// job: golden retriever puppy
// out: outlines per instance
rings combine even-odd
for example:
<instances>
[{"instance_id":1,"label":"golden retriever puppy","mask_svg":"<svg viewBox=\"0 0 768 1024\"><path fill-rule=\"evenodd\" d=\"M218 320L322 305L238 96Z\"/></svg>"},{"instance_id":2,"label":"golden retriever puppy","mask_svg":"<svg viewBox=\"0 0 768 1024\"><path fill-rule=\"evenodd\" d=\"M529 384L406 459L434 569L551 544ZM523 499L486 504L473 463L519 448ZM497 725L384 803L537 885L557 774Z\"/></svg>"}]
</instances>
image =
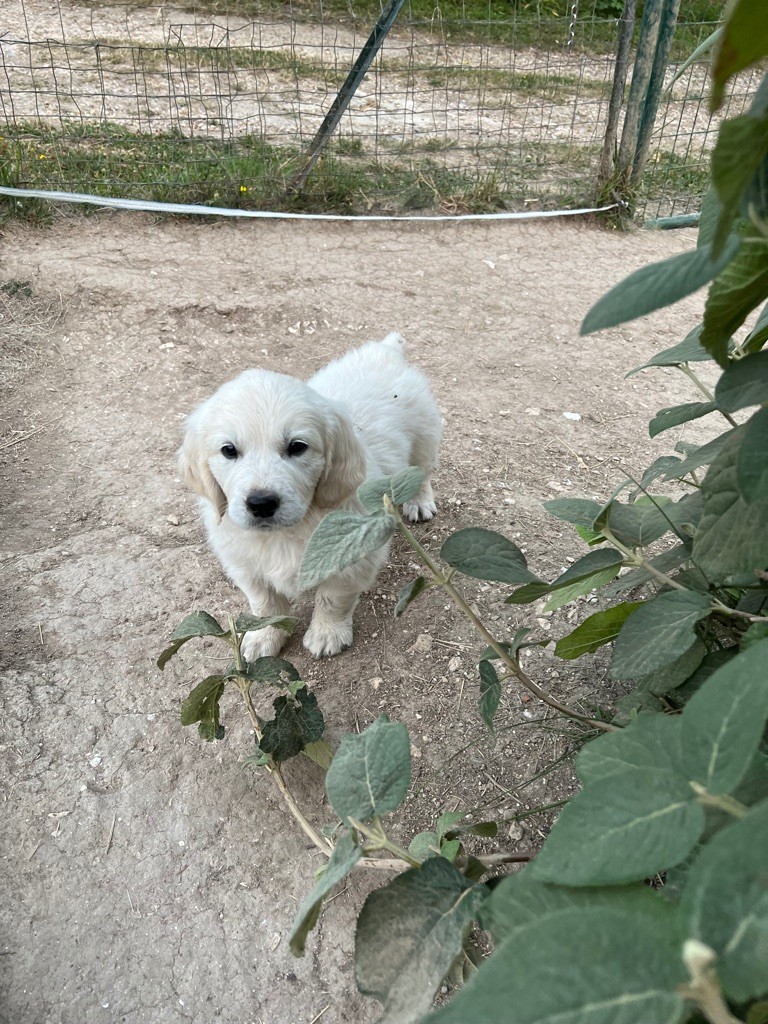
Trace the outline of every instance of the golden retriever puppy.
<instances>
[{"instance_id":1,"label":"golden retriever puppy","mask_svg":"<svg viewBox=\"0 0 768 1024\"><path fill-rule=\"evenodd\" d=\"M189 416L178 461L183 480L202 497L201 509L210 544L230 578L243 590L256 616L286 615L299 592L298 571L307 542L323 516L332 509L361 510L354 495L363 480L391 475L412 465L423 469L426 478L417 496L403 507L403 516L412 521L431 519L436 510L430 479L437 462L442 421L425 376L404 360L405 341L394 332L380 342L371 342L334 361L305 383L287 375L251 369L224 385ZM389 551L387 545L325 581L317 588L311 624L304 637L304 646L316 657L337 654L353 642L352 616L360 594L371 586ZM245 635L242 652L249 661L278 653L287 637L284 631L271 627Z\"/></svg>"}]
</instances>

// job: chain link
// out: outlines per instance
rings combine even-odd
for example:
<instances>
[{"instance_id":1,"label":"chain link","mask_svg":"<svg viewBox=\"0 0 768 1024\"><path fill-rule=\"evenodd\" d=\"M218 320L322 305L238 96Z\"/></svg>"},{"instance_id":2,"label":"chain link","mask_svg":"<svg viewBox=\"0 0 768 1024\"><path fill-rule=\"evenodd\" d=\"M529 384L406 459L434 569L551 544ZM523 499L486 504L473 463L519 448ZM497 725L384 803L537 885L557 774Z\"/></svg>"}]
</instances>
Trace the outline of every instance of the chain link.
<instances>
[{"instance_id":1,"label":"chain link","mask_svg":"<svg viewBox=\"0 0 768 1024\"><path fill-rule=\"evenodd\" d=\"M567 45L569 49L573 48L575 37L575 29L578 16L578 0L576 0L571 4L570 13L569 35Z\"/></svg>"}]
</instances>

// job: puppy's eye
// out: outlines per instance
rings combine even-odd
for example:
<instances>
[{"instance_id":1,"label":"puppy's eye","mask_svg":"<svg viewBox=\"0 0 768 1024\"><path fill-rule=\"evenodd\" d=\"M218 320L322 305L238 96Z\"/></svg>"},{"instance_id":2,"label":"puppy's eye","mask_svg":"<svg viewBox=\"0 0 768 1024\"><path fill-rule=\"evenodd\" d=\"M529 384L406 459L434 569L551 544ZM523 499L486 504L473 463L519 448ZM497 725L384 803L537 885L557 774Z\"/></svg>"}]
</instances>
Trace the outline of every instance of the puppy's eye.
<instances>
[{"instance_id":1,"label":"puppy's eye","mask_svg":"<svg viewBox=\"0 0 768 1024\"><path fill-rule=\"evenodd\" d=\"M220 450L222 455L223 455L228 459L236 459L238 456L238 452L236 448L233 444L224 444Z\"/></svg>"},{"instance_id":2,"label":"puppy's eye","mask_svg":"<svg viewBox=\"0 0 768 1024\"><path fill-rule=\"evenodd\" d=\"M308 449L308 445L304 442L300 440L292 440L287 447L287 453L289 457L299 456Z\"/></svg>"}]
</instances>

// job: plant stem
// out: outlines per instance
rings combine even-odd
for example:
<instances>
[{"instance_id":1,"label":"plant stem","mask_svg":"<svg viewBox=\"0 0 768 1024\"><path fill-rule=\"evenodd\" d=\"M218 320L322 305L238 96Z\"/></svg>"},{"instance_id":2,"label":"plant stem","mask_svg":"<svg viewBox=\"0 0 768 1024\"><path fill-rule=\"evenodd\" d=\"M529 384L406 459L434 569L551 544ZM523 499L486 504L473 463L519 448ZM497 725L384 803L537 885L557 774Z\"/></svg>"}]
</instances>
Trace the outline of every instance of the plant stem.
<instances>
[{"instance_id":1,"label":"plant stem","mask_svg":"<svg viewBox=\"0 0 768 1024\"><path fill-rule=\"evenodd\" d=\"M692 780L689 784L696 794L698 802L703 805L719 809L735 817L739 818L743 817L747 814L748 808L739 801L730 796L725 794L717 795L709 793L704 786Z\"/></svg>"},{"instance_id":2,"label":"plant stem","mask_svg":"<svg viewBox=\"0 0 768 1024\"><path fill-rule=\"evenodd\" d=\"M279 764L273 760L268 764L264 766L272 777L286 804L299 825L317 849L328 858L333 851L333 847L315 829L306 818L298 805L283 776ZM243 697L256 738L259 743L263 735L253 703L250 692L250 683L247 679L237 680L237 684Z\"/></svg>"},{"instance_id":3,"label":"plant stem","mask_svg":"<svg viewBox=\"0 0 768 1024\"><path fill-rule=\"evenodd\" d=\"M748 613L736 608L732 608L716 599L713 609L724 615L743 618L751 622L764 622L768 623L768 617Z\"/></svg>"},{"instance_id":4,"label":"plant stem","mask_svg":"<svg viewBox=\"0 0 768 1024\"><path fill-rule=\"evenodd\" d=\"M690 980L688 984L680 988L680 993L686 998L696 1003L704 1017L712 1024L744 1024L741 1020L732 1015L724 998L714 967L716 955L712 949L697 940L688 939L683 946L683 960L689 972Z\"/></svg>"},{"instance_id":5,"label":"plant stem","mask_svg":"<svg viewBox=\"0 0 768 1024\"><path fill-rule=\"evenodd\" d=\"M405 525L389 499L385 494L385 505L389 513L395 517L398 529L408 544L432 574L434 584L443 589L479 634L494 651L508 670L522 685L546 704L567 717L599 730L608 732L619 731L619 727L612 724L591 718L563 704L536 684L523 670L516 659L512 658L503 646L494 638L463 597L452 584L448 575L444 574Z\"/></svg>"},{"instance_id":6,"label":"plant stem","mask_svg":"<svg viewBox=\"0 0 768 1024\"><path fill-rule=\"evenodd\" d=\"M715 402L715 396L703 383L687 363L678 364L678 368L683 372L710 402ZM739 426L734 418L728 413L721 409L717 409L732 427Z\"/></svg>"},{"instance_id":7,"label":"plant stem","mask_svg":"<svg viewBox=\"0 0 768 1024\"><path fill-rule=\"evenodd\" d=\"M350 826L360 833L374 845L366 849L373 851L381 849L392 853L403 862L412 867L421 867L421 862L412 857L409 853L394 843L388 838L379 818L377 816L374 822L375 827L371 828L354 818L349 819Z\"/></svg>"}]
</instances>

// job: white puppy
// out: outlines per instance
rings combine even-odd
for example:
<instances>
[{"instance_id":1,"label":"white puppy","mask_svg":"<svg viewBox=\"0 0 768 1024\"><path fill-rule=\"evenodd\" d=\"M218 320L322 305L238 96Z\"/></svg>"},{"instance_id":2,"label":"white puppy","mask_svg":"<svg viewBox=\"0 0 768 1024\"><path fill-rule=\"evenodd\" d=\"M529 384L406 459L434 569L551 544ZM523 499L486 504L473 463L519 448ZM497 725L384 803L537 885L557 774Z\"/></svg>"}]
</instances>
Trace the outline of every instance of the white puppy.
<instances>
[{"instance_id":1,"label":"white puppy","mask_svg":"<svg viewBox=\"0 0 768 1024\"><path fill-rule=\"evenodd\" d=\"M181 476L202 498L202 513L212 547L230 578L243 590L256 616L286 615L298 594L298 571L307 542L323 516L334 508L359 509L354 494L363 480L390 475L414 465L426 473L420 492L402 510L410 521L431 519L436 509L429 477L436 467L442 421L425 376L404 361L404 340L392 333L381 342L371 342L326 366L306 384L290 376L250 369L222 387L189 416L179 457ZM361 593L371 586L388 553L388 545L325 581L317 590L311 624L304 638L304 646L316 657L338 653L352 642L352 614ZM245 635L243 654L249 660L278 653L286 639L286 632L272 627Z\"/></svg>"}]
</instances>

